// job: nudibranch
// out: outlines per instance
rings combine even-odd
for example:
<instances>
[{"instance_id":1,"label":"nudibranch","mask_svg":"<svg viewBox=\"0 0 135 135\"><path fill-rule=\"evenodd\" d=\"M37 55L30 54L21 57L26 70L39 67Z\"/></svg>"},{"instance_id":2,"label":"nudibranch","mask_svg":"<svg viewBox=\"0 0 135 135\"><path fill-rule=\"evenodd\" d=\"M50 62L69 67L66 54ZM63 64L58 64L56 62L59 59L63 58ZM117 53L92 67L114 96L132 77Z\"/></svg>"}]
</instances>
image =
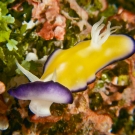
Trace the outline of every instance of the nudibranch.
<instances>
[{"instance_id":1,"label":"nudibranch","mask_svg":"<svg viewBox=\"0 0 135 135\"><path fill-rule=\"evenodd\" d=\"M21 85L14 89L9 90L9 93L13 96L19 99L27 100L31 100L30 107L31 111L40 116L45 116L50 115L50 109L49 111L50 106L53 102L60 103L72 103L73 98L71 92L76 92L84 90L87 88L87 84L92 82L95 78L95 74L100 70L106 66L116 61L125 59L133 54L135 50L135 43L134 39L126 35L118 34L112 34L119 28L118 26L110 27L111 23L109 22L104 30L105 25L103 22L104 18L102 17L100 21L94 24L91 31L91 40L84 41L80 42L75 46L65 50L59 49L55 51L50 55L45 63L44 67L44 71L42 76L40 79L25 69L17 62L16 62L19 69L27 76L31 83Z\"/></svg>"}]
</instances>

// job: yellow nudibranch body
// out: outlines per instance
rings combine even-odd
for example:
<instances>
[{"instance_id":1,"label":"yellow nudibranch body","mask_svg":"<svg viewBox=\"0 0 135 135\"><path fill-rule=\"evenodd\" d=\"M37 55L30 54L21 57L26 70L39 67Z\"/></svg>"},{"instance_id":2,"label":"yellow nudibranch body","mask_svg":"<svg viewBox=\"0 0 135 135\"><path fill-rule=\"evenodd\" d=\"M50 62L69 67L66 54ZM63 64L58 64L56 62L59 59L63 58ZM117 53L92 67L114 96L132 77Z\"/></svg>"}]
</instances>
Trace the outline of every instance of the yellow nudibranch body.
<instances>
[{"instance_id":1,"label":"yellow nudibranch body","mask_svg":"<svg viewBox=\"0 0 135 135\"><path fill-rule=\"evenodd\" d=\"M60 49L55 52L50 56L49 61L46 62L45 67L44 73L40 80L43 80L55 72L56 72L56 76L55 81L63 85L72 91L78 91L83 90L86 88L87 84L91 82L95 79L95 75L100 69L117 60L123 59L134 50L134 44L133 40L129 37L125 35L112 35L108 37L108 38L102 45L97 48L93 47L91 44L91 40L83 41L71 48L66 50L62 50Z\"/></svg>"},{"instance_id":2,"label":"yellow nudibranch body","mask_svg":"<svg viewBox=\"0 0 135 135\"><path fill-rule=\"evenodd\" d=\"M9 90L9 94L19 99L24 100L31 100L29 107L31 111L35 114L39 116L46 116L51 115L50 107L53 102L58 103L73 103L73 97L72 92L75 92L87 89L87 84L91 82L95 79L95 75L99 70L108 65L116 61L124 59L132 55L135 51L135 41L131 37L124 35L110 35L113 33L119 28L118 26L110 28L111 23L109 21L105 30L101 32L105 25L101 22L104 22L102 17L101 20L92 26L91 35L91 40L84 41L80 42L73 47L65 50L59 49L52 53L48 58L45 64L44 69L44 73L40 79L25 69L16 61L17 66L28 78L31 82L21 85L15 88Z\"/></svg>"}]
</instances>

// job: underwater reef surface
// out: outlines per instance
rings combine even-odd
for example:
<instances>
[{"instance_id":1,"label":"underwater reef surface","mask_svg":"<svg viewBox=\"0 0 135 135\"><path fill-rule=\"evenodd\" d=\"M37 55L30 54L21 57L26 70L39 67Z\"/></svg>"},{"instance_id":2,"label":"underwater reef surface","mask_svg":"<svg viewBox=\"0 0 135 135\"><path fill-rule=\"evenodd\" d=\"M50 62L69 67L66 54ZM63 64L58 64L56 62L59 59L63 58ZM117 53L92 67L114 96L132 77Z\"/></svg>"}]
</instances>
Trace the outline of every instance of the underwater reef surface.
<instances>
[{"instance_id":1,"label":"underwater reef surface","mask_svg":"<svg viewBox=\"0 0 135 135\"><path fill-rule=\"evenodd\" d=\"M29 105L31 101L18 99L12 96L8 90L16 88L25 84L29 84L30 79L26 77L16 65L16 60L28 71L39 78L47 68L49 62L54 60L55 55L54 51L61 49L70 49L76 46L78 43L92 39L92 26L104 16L104 27L99 28L99 35L103 33L105 29L107 29L108 22L110 22L112 28L118 26L117 30L112 34L123 34L129 37L130 36L134 41L135 35L135 2L132 0L127 1L123 0L118 0L114 2L113 0L85 0L87 1L79 0L29 0L1 0L0 3L0 134L3 135L102 135L100 134L109 135L134 135L135 133L135 56L132 51L132 56L123 58L123 60L120 60L102 68L97 72L95 77L83 90L71 93L68 89L60 85L56 81L58 72L54 73L51 79L53 79L53 91L58 86L59 90L54 97L49 94L56 93L52 91L45 97L50 101L49 96L55 101L51 101L50 111L51 115L43 117L38 116L31 112ZM79 72L77 75L67 73L62 76L64 80L70 76L78 76ZM94 64L95 59L94 59L85 64L85 66ZM43 95L39 91L33 96L38 97L39 92L41 96ZM70 57L74 56L76 53L72 53ZM83 75L78 77L81 81ZM58 98L61 102L55 102ZM103 56L97 55L98 59ZM63 96L60 91L64 89L63 93ZM25 97L29 96L25 92ZM65 101L64 95L68 99ZM80 63L78 58L76 62ZM63 99L61 101L59 95ZM74 103L70 103L72 99ZM71 81L76 83L76 80ZM47 88L52 90L49 86ZM32 87L33 83L29 86ZM31 94L32 89L29 93Z\"/></svg>"}]
</instances>

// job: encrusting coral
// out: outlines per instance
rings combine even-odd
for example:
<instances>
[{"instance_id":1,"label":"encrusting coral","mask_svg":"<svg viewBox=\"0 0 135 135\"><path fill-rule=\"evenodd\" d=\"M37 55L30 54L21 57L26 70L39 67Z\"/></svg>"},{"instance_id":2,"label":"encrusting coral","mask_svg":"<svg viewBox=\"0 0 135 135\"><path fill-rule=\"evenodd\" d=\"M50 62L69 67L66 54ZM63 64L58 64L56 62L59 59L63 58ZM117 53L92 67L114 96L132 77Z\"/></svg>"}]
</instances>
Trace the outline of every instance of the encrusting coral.
<instances>
[{"instance_id":1,"label":"encrusting coral","mask_svg":"<svg viewBox=\"0 0 135 135\"><path fill-rule=\"evenodd\" d=\"M2 93L4 93L6 89L5 84L2 82L0 82L0 130L6 130L8 128L9 124L8 119L5 114L6 114L6 113L8 109L8 107L4 100L3 95L2 97Z\"/></svg>"},{"instance_id":2,"label":"encrusting coral","mask_svg":"<svg viewBox=\"0 0 135 135\"><path fill-rule=\"evenodd\" d=\"M60 5L58 0L51 0L47 1L45 0L38 2L38 1L36 2L32 0L28 0L29 4L32 4L33 6L32 15L32 19L34 20L38 20L38 24L39 22L42 26L37 32L37 34L46 40L50 40L54 38L56 38L58 40L62 40L64 39L66 23L66 18L62 15L60 13Z\"/></svg>"}]
</instances>

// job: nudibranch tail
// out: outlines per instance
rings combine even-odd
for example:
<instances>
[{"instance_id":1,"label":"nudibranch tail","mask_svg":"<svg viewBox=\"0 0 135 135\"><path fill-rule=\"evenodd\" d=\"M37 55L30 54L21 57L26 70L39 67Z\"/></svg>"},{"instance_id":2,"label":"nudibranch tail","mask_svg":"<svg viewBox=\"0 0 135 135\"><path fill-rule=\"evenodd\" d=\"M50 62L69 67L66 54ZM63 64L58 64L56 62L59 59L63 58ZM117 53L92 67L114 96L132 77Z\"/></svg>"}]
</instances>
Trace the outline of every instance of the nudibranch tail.
<instances>
[{"instance_id":1,"label":"nudibranch tail","mask_svg":"<svg viewBox=\"0 0 135 135\"><path fill-rule=\"evenodd\" d=\"M105 17L102 17L99 22L95 23L92 28L91 33L91 42L90 46L97 49L101 47L101 46L108 38L108 37L118 29L120 28L120 26L116 26L111 28L111 22L109 21L107 25L106 29L103 30L103 29L105 26L105 24L103 24L103 21ZM101 34L102 29L103 31Z\"/></svg>"},{"instance_id":2,"label":"nudibranch tail","mask_svg":"<svg viewBox=\"0 0 135 135\"><path fill-rule=\"evenodd\" d=\"M17 66L22 73L25 74L26 77L32 82L36 81L40 81L40 79L36 76L24 68L19 64L17 60L15 61Z\"/></svg>"}]
</instances>

